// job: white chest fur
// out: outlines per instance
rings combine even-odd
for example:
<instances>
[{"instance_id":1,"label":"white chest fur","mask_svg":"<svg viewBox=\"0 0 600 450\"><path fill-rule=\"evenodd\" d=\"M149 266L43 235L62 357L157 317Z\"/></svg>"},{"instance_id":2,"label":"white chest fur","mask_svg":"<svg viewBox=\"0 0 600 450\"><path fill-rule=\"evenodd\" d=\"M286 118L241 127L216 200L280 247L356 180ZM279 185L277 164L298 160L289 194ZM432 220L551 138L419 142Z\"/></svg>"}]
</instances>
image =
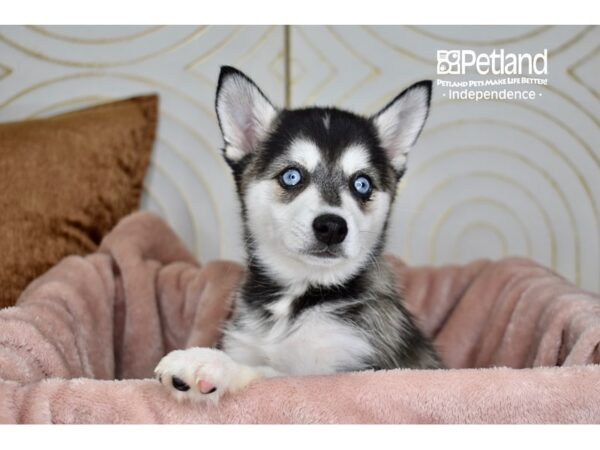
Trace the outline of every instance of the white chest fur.
<instances>
[{"instance_id":1,"label":"white chest fur","mask_svg":"<svg viewBox=\"0 0 600 450\"><path fill-rule=\"evenodd\" d=\"M372 353L372 347L360 331L341 321L331 314L331 308L317 306L308 310L292 321L289 318L290 298L284 297L272 306L274 321L267 322L252 313L244 314L237 328L230 329L223 340L223 350L237 362L253 366L269 366L282 373L294 375L327 374L358 367L363 358Z\"/></svg>"}]
</instances>

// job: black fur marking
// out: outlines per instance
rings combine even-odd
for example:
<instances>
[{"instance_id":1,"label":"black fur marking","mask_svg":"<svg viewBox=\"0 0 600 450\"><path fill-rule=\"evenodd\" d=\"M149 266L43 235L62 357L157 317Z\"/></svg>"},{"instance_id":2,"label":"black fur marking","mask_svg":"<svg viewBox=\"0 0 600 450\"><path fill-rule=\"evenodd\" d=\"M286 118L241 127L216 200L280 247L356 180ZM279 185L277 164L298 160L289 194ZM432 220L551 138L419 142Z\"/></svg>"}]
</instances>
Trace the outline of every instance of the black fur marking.
<instances>
[{"instance_id":1,"label":"black fur marking","mask_svg":"<svg viewBox=\"0 0 600 450\"><path fill-rule=\"evenodd\" d=\"M297 318L301 313L310 308L315 306L334 302L351 301L360 297L364 290L364 274L360 273L344 283L343 285L335 286L312 286L307 289L304 294L294 300L292 304L292 308L290 316L291 320Z\"/></svg>"},{"instance_id":2,"label":"black fur marking","mask_svg":"<svg viewBox=\"0 0 600 450\"><path fill-rule=\"evenodd\" d=\"M241 297L245 300L247 304L257 309L265 319L270 319L272 314L267 307L281 297L284 289L274 280L268 275L264 268L257 263L249 263L247 277L241 288Z\"/></svg>"},{"instance_id":3,"label":"black fur marking","mask_svg":"<svg viewBox=\"0 0 600 450\"><path fill-rule=\"evenodd\" d=\"M385 340L377 339L372 342L376 346L381 345L385 342L392 347L379 347L380 352L370 360L364 361L364 369L376 368L375 370L399 368L403 367L416 368L439 368L443 367L429 339L425 337L415 324L416 320L404 306L399 295L391 292L387 295L380 295L378 301L381 307L385 307L388 315L405 317L401 327L386 330L387 335ZM366 303L355 305L350 304L347 308L341 308L334 312L339 318L356 326L361 329L374 331L378 323L373 323L371 319L372 315L365 310L371 306Z\"/></svg>"},{"instance_id":4,"label":"black fur marking","mask_svg":"<svg viewBox=\"0 0 600 450\"><path fill-rule=\"evenodd\" d=\"M381 189L390 190L394 188L396 181L395 175L384 150L381 146L375 127L371 120L347 111L334 108L316 108L310 108L281 111L272 131L264 143L262 149L256 155L255 166L256 176L261 177L267 173L272 162L282 157L295 139L305 139L314 143L319 149L326 166L334 167L347 148L353 145L359 145L365 148L369 155L371 165L376 172L376 177ZM324 117L328 117L328 128L324 123Z\"/></svg>"}]
</instances>

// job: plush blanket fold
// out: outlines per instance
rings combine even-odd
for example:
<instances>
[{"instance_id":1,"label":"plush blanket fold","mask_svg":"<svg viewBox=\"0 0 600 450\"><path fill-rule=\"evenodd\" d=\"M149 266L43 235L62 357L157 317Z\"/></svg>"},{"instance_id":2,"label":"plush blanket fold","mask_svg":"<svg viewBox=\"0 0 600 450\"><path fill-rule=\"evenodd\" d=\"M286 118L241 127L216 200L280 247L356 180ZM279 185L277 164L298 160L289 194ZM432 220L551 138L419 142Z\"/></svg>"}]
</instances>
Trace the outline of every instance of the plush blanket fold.
<instances>
[{"instance_id":1,"label":"plush blanket fold","mask_svg":"<svg viewBox=\"0 0 600 450\"><path fill-rule=\"evenodd\" d=\"M214 262L201 267L162 220L148 213L137 213L123 220L103 242L99 252L85 257L69 257L32 283L22 294L16 307L0 310L0 423L465 423L600 423L600 297L578 289L554 273L527 260L513 257L499 262L480 261L464 266L411 268L390 256L409 309L416 315L424 331L432 337L449 370L431 371L401 370L353 373L316 377L289 377L258 381L240 393L224 397L218 406L174 402L156 380L148 379L160 357L171 349L212 345L218 338L220 325L229 313L231 292L243 275L243 268L232 262Z\"/></svg>"}]
</instances>

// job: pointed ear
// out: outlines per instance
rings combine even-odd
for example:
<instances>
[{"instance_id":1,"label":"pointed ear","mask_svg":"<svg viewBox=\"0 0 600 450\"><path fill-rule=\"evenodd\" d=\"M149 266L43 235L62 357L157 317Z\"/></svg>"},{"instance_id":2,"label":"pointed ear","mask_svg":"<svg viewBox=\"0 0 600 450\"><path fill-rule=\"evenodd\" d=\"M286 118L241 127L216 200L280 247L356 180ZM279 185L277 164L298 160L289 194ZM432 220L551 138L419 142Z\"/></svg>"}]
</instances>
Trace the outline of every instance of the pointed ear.
<instances>
[{"instance_id":1,"label":"pointed ear","mask_svg":"<svg viewBox=\"0 0 600 450\"><path fill-rule=\"evenodd\" d=\"M432 83L429 79L412 85L401 93L379 112L371 118L376 128L382 145L395 169L400 172L405 169L407 155L417 139L425 123L429 110L431 95Z\"/></svg>"},{"instance_id":2,"label":"pointed ear","mask_svg":"<svg viewBox=\"0 0 600 450\"><path fill-rule=\"evenodd\" d=\"M233 67L223 66L220 72L216 96L216 111L225 146L224 150L226 159L236 162L251 152L255 151L261 139L265 137L275 116L277 111L263 93L249 77Z\"/></svg>"}]
</instances>

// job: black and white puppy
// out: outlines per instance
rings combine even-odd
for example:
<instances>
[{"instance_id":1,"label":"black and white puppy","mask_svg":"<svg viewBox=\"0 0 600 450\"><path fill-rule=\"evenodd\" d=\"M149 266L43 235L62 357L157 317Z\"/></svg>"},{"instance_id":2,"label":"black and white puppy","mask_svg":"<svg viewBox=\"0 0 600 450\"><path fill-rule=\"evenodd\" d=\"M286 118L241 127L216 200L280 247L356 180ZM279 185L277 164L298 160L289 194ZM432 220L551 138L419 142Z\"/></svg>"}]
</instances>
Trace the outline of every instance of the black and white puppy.
<instances>
[{"instance_id":1,"label":"black and white puppy","mask_svg":"<svg viewBox=\"0 0 600 450\"><path fill-rule=\"evenodd\" d=\"M242 208L247 257L247 274L235 295L234 312L225 326L220 349L200 348L173 351L162 359L154 371L164 385L177 399L216 400L223 394L237 390L258 378L285 375L329 374L342 371L403 368L438 368L443 367L430 342L418 329L395 288L391 272L382 256L390 211L400 179L405 171L408 153L422 130L428 114L431 94L431 81L423 81L410 86L374 116L368 118L334 108L277 109L246 75L232 67L222 67L216 97L216 110L224 140L224 156L232 169Z\"/></svg>"}]
</instances>

